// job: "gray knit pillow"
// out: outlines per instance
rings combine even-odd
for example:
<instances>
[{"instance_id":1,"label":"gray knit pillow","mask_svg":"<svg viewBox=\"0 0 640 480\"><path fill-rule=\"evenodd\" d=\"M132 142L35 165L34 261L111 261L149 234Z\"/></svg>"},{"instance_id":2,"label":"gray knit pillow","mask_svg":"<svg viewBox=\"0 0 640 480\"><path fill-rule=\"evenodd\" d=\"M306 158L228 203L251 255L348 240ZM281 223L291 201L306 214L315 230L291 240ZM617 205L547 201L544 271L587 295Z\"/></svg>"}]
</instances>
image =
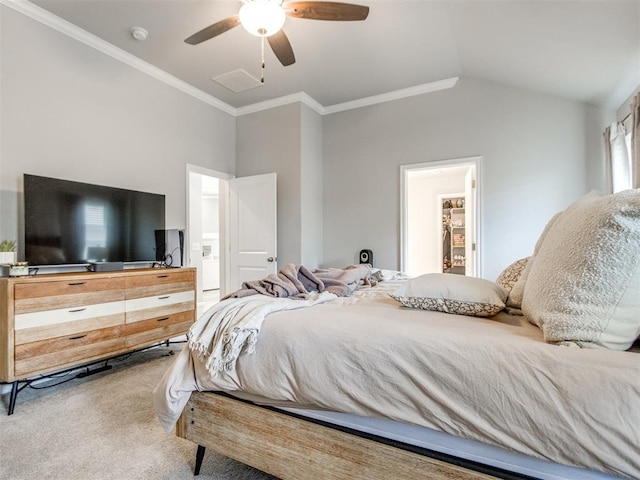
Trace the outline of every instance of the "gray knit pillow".
<instances>
[{"instance_id":1,"label":"gray knit pillow","mask_svg":"<svg viewBox=\"0 0 640 480\"><path fill-rule=\"evenodd\" d=\"M545 340L554 343L572 344L584 347L601 347L623 350L628 349L640 334L640 188L606 196L592 192L568 207L551 226L530 266L524 290L522 306L525 316L542 328Z\"/></svg>"}]
</instances>

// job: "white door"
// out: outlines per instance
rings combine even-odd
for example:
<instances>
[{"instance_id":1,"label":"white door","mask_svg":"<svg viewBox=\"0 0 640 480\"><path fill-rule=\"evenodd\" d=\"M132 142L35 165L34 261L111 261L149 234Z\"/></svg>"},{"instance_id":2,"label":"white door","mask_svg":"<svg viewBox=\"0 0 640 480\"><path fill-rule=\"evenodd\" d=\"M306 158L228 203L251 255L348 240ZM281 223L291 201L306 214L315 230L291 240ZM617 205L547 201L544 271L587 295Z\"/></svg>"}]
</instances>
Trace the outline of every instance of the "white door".
<instances>
[{"instance_id":1,"label":"white door","mask_svg":"<svg viewBox=\"0 0 640 480\"><path fill-rule=\"evenodd\" d=\"M229 284L226 292L232 292L240 287L244 281L255 280L263 278L269 274L277 272L277 226L276 173L232 179L228 181L229 193Z\"/></svg>"}]
</instances>

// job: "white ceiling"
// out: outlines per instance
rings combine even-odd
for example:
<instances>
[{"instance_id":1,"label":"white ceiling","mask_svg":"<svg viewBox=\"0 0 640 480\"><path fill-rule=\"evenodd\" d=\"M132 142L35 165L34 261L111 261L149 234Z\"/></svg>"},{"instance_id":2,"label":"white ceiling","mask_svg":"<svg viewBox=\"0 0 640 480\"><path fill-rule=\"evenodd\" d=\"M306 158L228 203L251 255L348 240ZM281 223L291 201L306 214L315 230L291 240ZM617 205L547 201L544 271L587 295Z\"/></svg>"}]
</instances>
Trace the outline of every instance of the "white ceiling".
<instances>
[{"instance_id":1,"label":"white ceiling","mask_svg":"<svg viewBox=\"0 0 640 480\"><path fill-rule=\"evenodd\" d=\"M205 26L237 13L241 2L232 0L33 0L35 4L161 69L236 108L304 91L324 107L455 77L473 77L548 93L594 105L618 108L640 84L640 0L444 0L356 0L352 2L370 6L369 18L363 22L333 22L288 18L284 28L296 55L296 64L283 68L267 46L265 85L240 93L234 93L212 81L212 77L240 69L260 78L260 40L238 27L197 46L186 45L183 40ZM139 25L149 31L149 38L142 43L132 38L130 28Z\"/></svg>"}]
</instances>

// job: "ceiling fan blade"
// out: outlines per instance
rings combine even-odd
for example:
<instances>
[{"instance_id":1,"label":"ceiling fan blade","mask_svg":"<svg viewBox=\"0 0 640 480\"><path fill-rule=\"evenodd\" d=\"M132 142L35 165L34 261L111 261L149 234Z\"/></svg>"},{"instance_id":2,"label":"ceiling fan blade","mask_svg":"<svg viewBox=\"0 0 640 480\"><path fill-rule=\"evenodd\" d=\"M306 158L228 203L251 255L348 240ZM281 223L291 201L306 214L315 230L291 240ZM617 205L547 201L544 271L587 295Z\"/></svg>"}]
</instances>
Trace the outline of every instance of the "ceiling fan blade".
<instances>
[{"instance_id":1,"label":"ceiling fan blade","mask_svg":"<svg viewBox=\"0 0 640 480\"><path fill-rule=\"evenodd\" d=\"M290 43L286 35L282 29L279 32L267 38L272 50L284 67L295 63L295 57Z\"/></svg>"},{"instance_id":2,"label":"ceiling fan blade","mask_svg":"<svg viewBox=\"0 0 640 480\"><path fill-rule=\"evenodd\" d=\"M235 27L240 24L239 15L236 15L217 22L203 29L189 37L184 41L189 44L195 45L210 39L223 33Z\"/></svg>"},{"instance_id":3,"label":"ceiling fan blade","mask_svg":"<svg viewBox=\"0 0 640 480\"><path fill-rule=\"evenodd\" d=\"M335 2L313 1L304 1L300 2L289 2L282 4L286 14L291 17L320 20L343 21L358 21L367 19L369 11L369 7L352 4Z\"/></svg>"}]
</instances>

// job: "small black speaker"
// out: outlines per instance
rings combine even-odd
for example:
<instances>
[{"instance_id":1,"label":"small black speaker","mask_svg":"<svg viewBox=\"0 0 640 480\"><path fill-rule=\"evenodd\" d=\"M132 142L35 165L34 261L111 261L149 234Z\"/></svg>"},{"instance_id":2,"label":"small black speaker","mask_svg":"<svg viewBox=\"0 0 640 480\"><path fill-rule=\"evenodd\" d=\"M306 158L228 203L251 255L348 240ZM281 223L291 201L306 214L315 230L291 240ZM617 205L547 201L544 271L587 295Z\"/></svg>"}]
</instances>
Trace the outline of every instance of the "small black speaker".
<instances>
[{"instance_id":1,"label":"small black speaker","mask_svg":"<svg viewBox=\"0 0 640 480\"><path fill-rule=\"evenodd\" d=\"M362 264L369 264L373 266L373 254L372 250L368 249L364 249L360 251L359 256L359 262Z\"/></svg>"},{"instance_id":2,"label":"small black speaker","mask_svg":"<svg viewBox=\"0 0 640 480\"><path fill-rule=\"evenodd\" d=\"M156 250L156 260L163 263L169 267L179 267L183 266L184 260L184 234L183 230L173 229L167 230L155 230Z\"/></svg>"}]
</instances>

